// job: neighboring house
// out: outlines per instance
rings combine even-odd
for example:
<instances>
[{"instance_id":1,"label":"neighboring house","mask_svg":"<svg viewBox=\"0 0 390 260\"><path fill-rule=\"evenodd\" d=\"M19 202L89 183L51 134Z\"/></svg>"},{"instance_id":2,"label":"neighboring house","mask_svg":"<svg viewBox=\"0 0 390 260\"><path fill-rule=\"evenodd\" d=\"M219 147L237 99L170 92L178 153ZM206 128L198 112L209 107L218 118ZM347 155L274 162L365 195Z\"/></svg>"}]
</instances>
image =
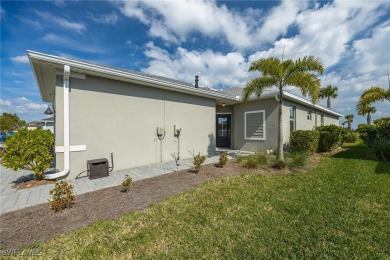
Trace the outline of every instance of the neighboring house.
<instances>
[{"instance_id":1,"label":"neighboring house","mask_svg":"<svg viewBox=\"0 0 390 260\"><path fill-rule=\"evenodd\" d=\"M54 135L54 117L49 117L47 118L46 118L28 123L27 125L27 129L30 130L34 130L38 128L41 129L46 130L50 130Z\"/></svg>"},{"instance_id":2,"label":"neighboring house","mask_svg":"<svg viewBox=\"0 0 390 260\"><path fill-rule=\"evenodd\" d=\"M50 177L65 176L69 179L75 178L87 170L87 160L110 157L111 151L114 155L115 170L173 160L173 155L182 159L191 158L192 153L213 154L216 147L253 151L263 151L277 148L277 93L268 93L259 98L253 98L248 104L241 101L241 89L236 88L225 91L217 91L200 87L197 80L192 84L157 76L34 52L28 50L28 55L43 101L53 103L56 112L55 121L56 168L62 171ZM318 125L338 124L341 115L285 91L284 120L284 140L288 143L289 133L295 129L312 129Z\"/></svg>"}]
</instances>

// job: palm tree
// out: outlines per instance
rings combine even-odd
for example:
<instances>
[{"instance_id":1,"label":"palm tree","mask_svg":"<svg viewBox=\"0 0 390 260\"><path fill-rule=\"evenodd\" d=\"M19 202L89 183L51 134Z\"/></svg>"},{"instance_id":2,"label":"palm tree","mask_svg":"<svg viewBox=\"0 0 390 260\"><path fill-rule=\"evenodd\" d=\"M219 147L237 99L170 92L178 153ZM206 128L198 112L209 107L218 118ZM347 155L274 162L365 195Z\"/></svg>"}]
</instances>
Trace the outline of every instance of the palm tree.
<instances>
[{"instance_id":1,"label":"palm tree","mask_svg":"<svg viewBox=\"0 0 390 260\"><path fill-rule=\"evenodd\" d=\"M349 131L352 131L352 125L351 127L354 117L354 115L353 114L349 114L345 116L346 122L348 123L348 127Z\"/></svg>"},{"instance_id":2,"label":"palm tree","mask_svg":"<svg viewBox=\"0 0 390 260\"><path fill-rule=\"evenodd\" d=\"M302 59L298 59L294 61L290 59L284 61L274 57L253 61L248 71L258 71L263 75L260 77L254 78L247 83L243 91L243 101L248 101L253 94L258 97L260 97L264 89L271 88L275 85L279 91L278 134L278 159L284 162L283 143L283 123L282 119L283 101L283 88L286 86L294 86L299 88L304 96L310 95L313 103L317 102L319 98L320 80L314 73L316 72L322 74L324 70L322 62L317 58L313 56L306 56Z\"/></svg>"},{"instance_id":3,"label":"palm tree","mask_svg":"<svg viewBox=\"0 0 390 260\"><path fill-rule=\"evenodd\" d=\"M331 109L331 98L336 98L338 95L338 87L336 86L329 85L325 87L320 89L320 94L319 94L321 99L327 98L327 108L330 109Z\"/></svg>"},{"instance_id":4,"label":"palm tree","mask_svg":"<svg viewBox=\"0 0 390 260\"><path fill-rule=\"evenodd\" d=\"M367 115L367 125L371 125L371 115L375 113L376 113L376 108L372 106L366 105L364 105L360 103L358 103L357 108L358 114L363 116L366 115Z\"/></svg>"},{"instance_id":5,"label":"palm tree","mask_svg":"<svg viewBox=\"0 0 390 260\"><path fill-rule=\"evenodd\" d=\"M389 89L387 90L386 90L382 88L373 86L363 92L359 100L359 104L357 105L362 106L369 105L377 101L381 101L382 102L386 100L390 101L390 83L389 84Z\"/></svg>"}]
</instances>

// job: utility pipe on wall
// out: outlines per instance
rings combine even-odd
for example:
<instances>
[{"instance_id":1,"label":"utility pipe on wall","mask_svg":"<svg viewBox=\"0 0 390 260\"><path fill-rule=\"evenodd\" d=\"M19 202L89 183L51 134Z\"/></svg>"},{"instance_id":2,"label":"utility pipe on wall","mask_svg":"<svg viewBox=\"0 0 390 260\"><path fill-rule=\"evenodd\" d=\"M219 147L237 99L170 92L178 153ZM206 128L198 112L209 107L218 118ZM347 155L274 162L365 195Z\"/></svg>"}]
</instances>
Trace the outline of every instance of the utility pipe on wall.
<instances>
[{"instance_id":1,"label":"utility pipe on wall","mask_svg":"<svg viewBox=\"0 0 390 260\"><path fill-rule=\"evenodd\" d=\"M43 175L44 180L45 179L55 179L66 176L69 172L70 168L70 143L69 138L70 140L69 125L69 86L70 68L68 65L64 65L63 86L63 101L64 107L63 111L64 115L63 116L64 120L63 125L64 132L63 136L64 140L64 170L60 172L52 174L48 173Z\"/></svg>"}]
</instances>

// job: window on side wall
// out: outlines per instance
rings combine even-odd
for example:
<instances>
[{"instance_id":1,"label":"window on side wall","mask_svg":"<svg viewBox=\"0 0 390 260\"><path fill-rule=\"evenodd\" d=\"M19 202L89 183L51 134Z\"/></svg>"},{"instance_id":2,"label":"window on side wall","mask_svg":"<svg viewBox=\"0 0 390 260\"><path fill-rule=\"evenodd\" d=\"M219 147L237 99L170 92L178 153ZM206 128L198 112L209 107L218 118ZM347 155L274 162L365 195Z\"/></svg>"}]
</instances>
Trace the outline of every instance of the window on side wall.
<instances>
[{"instance_id":1,"label":"window on side wall","mask_svg":"<svg viewBox=\"0 0 390 260\"><path fill-rule=\"evenodd\" d=\"M255 111L251 111L245 112L244 123L244 129L245 139L248 140L265 140L266 138L266 129L265 114L265 110L259 110Z\"/></svg>"},{"instance_id":2,"label":"window on side wall","mask_svg":"<svg viewBox=\"0 0 390 260\"><path fill-rule=\"evenodd\" d=\"M312 120L312 114L311 110L308 110L307 113L307 118L308 120Z\"/></svg>"},{"instance_id":3,"label":"window on side wall","mask_svg":"<svg viewBox=\"0 0 390 260\"><path fill-rule=\"evenodd\" d=\"M294 106L290 106L290 133L296 129L296 107Z\"/></svg>"},{"instance_id":4,"label":"window on side wall","mask_svg":"<svg viewBox=\"0 0 390 260\"><path fill-rule=\"evenodd\" d=\"M324 124L324 116L325 115L321 114L321 126L325 125Z\"/></svg>"}]
</instances>

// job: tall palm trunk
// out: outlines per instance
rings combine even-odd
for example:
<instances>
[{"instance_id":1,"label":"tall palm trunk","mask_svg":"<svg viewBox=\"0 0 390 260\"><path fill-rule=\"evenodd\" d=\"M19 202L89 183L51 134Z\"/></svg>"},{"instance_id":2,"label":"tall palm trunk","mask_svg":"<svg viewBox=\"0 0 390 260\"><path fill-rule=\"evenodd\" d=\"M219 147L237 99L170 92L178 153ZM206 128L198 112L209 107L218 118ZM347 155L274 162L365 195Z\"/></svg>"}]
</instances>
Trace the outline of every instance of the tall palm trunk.
<instances>
[{"instance_id":1,"label":"tall palm trunk","mask_svg":"<svg viewBox=\"0 0 390 260\"><path fill-rule=\"evenodd\" d=\"M330 111L331 109L331 101L329 96L327 99L327 107Z\"/></svg>"},{"instance_id":2,"label":"tall palm trunk","mask_svg":"<svg viewBox=\"0 0 390 260\"><path fill-rule=\"evenodd\" d=\"M351 123L352 122L348 121L348 127L349 131L352 131Z\"/></svg>"},{"instance_id":3,"label":"tall palm trunk","mask_svg":"<svg viewBox=\"0 0 390 260\"><path fill-rule=\"evenodd\" d=\"M371 125L371 114L369 111L367 114L367 125Z\"/></svg>"},{"instance_id":4,"label":"tall palm trunk","mask_svg":"<svg viewBox=\"0 0 390 260\"><path fill-rule=\"evenodd\" d=\"M279 110L278 114L279 118L278 123L278 160L283 161L284 161L283 144L283 112L283 94L282 87L280 87L279 90Z\"/></svg>"}]
</instances>

